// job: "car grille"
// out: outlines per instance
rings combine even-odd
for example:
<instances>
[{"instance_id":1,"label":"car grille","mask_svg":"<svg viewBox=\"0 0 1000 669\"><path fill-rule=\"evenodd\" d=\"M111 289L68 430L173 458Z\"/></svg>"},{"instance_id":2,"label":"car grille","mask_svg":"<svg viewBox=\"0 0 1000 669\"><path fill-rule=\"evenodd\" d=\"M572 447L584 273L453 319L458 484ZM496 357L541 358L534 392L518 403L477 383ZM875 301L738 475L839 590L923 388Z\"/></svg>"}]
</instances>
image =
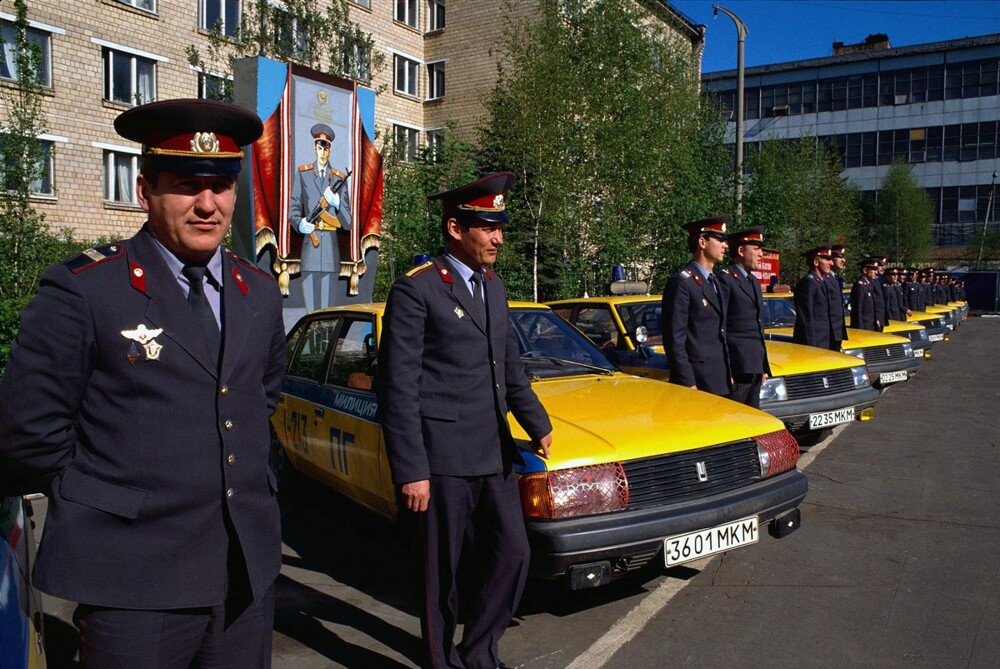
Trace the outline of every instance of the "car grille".
<instances>
[{"instance_id":1,"label":"car grille","mask_svg":"<svg viewBox=\"0 0 1000 669\"><path fill-rule=\"evenodd\" d=\"M784 377L789 400L808 398L835 394L855 389L852 372L850 368L825 372L788 376Z\"/></svg>"},{"instance_id":2,"label":"car grille","mask_svg":"<svg viewBox=\"0 0 1000 669\"><path fill-rule=\"evenodd\" d=\"M629 509L639 509L681 502L737 489L760 479L760 467L756 443L750 439L715 447L624 462L623 466L629 483ZM707 481L699 481L698 463L704 463Z\"/></svg>"},{"instance_id":3,"label":"car grille","mask_svg":"<svg viewBox=\"0 0 1000 669\"><path fill-rule=\"evenodd\" d=\"M887 346L879 346L862 349L865 357L865 362L868 364L904 359L905 357L904 349L902 344L894 344Z\"/></svg>"}]
</instances>

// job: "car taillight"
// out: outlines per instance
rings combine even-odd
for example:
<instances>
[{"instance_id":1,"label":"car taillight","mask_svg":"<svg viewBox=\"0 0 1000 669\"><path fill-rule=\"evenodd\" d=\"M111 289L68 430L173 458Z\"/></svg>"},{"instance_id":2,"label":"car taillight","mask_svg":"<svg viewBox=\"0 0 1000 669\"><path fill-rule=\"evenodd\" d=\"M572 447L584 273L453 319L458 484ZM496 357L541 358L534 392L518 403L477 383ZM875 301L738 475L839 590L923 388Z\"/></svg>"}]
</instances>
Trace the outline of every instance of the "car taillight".
<instances>
[{"instance_id":1,"label":"car taillight","mask_svg":"<svg viewBox=\"0 0 1000 669\"><path fill-rule=\"evenodd\" d=\"M793 435L786 430L777 431L754 437L756 444L760 461L762 478L767 478L794 468L800 455L799 445Z\"/></svg>"},{"instance_id":2,"label":"car taillight","mask_svg":"<svg viewBox=\"0 0 1000 669\"><path fill-rule=\"evenodd\" d=\"M583 516L621 510L626 508L628 503L628 485L624 470L620 463L605 464L526 474L519 479L520 496L524 515L533 518L553 519Z\"/></svg>"}]
</instances>

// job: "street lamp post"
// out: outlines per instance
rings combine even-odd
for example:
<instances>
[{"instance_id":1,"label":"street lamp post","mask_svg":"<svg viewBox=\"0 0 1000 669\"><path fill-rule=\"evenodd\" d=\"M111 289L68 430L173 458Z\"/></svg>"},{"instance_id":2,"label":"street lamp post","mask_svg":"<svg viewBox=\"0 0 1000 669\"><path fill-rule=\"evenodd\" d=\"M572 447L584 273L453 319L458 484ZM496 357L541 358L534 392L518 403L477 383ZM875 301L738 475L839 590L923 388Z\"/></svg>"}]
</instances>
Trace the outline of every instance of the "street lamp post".
<instances>
[{"instance_id":1,"label":"street lamp post","mask_svg":"<svg viewBox=\"0 0 1000 669\"><path fill-rule=\"evenodd\" d=\"M976 265L977 269L981 265L984 248L985 240L987 232L990 214L993 203L995 191L995 186L998 175L998 171L994 170L991 181L991 189L988 201L983 228L980 247Z\"/></svg>"},{"instance_id":2,"label":"street lamp post","mask_svg":"<svg viewBox=\"0 0 1000 669\"><path fill-rule=\"evenodd\" d=\"M743 182L742 178L743 162L743 134L744 112L744 49L745 39L748 33L746 26L741 19L730 11L718 5L713 5L713 17L717 17L720 11L732 19L737 29L737 92L735 130L736 154L735 160L736 164L735 186L736 194L736 213L738 221L742 215L742 204Z\"/></svg>"}]
</instances>

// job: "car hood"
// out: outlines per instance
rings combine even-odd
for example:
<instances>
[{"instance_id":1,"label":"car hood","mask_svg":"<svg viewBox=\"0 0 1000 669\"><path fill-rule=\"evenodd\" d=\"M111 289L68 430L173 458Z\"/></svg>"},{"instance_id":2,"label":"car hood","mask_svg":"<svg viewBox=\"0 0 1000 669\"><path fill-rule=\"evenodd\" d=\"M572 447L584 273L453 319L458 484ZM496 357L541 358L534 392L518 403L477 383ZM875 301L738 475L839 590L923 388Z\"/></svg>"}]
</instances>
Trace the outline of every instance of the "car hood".
<instances>
[{"instance_id":1,"label":"car hood","mask_svg":"<svg viewBox=\"0 0 1000 669\"><path fill-rule=\"evenodd\" d=\"M849 368L864 364L856 357L815 347L779 341L770 340L765 342L772 377L786 376L821 372Z\"/></svg>"},{"instance_id":2,"label":"car hood","mask_svg":"<svg viewBox=\"0 0 1000 669\"><path fill-rule=\"evenodd\" d=\"M629 460L713 446L785 429L781 421L765 413L717 396L672 384L619 374L609 377L585 376L536 382L532 386L548 413L553 425L553 442L548 467L553 469ZM515 439L528 439L523 430L512 420Z\"/></svg>"},{"instance_id":3,"label":"car hood","mask_svg":"<svg viewBox=\"0 0 1000 669\"><path fill-rule=\"evenodd\" d=\"M881 332L871 331L852 328L847 328L849 338L842 343L842 349L849 349L910 343L907 338ZM771 327L764 329L767 335L793 338L793 327L782 327Z\"/></svg>"}]
</instances>

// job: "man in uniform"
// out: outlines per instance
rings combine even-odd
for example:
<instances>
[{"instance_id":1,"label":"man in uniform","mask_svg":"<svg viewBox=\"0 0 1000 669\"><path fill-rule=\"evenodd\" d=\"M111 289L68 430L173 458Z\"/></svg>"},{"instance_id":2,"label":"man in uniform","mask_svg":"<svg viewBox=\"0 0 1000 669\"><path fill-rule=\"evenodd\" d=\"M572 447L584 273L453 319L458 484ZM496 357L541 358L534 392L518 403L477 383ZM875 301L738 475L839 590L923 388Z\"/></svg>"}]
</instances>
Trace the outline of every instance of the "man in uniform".
<instances>
[{"instance_id":1,"label":"man in uniform","mask_svg":"<svg viewBox=\"0 0 1000 669\"><path fill-rule=\"evenodd\" d=\"M886 303L887 319L905 322L909 311L905 305L904 297L902 287L899 280L902 268L893 267L886 269L885 276L884 292L886 297Z\"/></svg>"},{"instance_id":2,"label":"man in uniform","mask_svg":"<svg viewBox=\"0 0 1000 669\"><path fill-rule=\"evenodd\" d=\"M392 285L384 318L385 330L380 351L380 407L389 462L403 520L418 521L423 552L425 585L421 609L421 627L429 666L492 669L501 666L497 645L518 604L528 571L529 550L513 464L523 462L506 419L509 410L531 438L534 451L548 458L552 424L525 376L515 335L510 326L505 285L492 270L508 219L504 197L515 176L504 171L461 187L428 196L441 202L446 253L411 270ZM467 605L462 642L454 645L459 599ZM460 561L472 567L475 583L458 578Z\"/></svg>"},{"instance_id":3,"label":"man in uniform","mask_svg":"<svg viewBox=\"0 0 1000 669\"><path fill-rule=\"evenodd\" d=\"M268 667L270 662L275 580L281 564L280 518L269 461L269 419L280 397L285 345L280 293L273 279L220 247L232 218L243 151L263 130L258 116L232 105L202 100L168 100L135 107L118 116L114 127L123 137L143 144L136 196L149 218L134 238L93 249L45 271L36 296L22 313L21 326L0 386L0 466L16 473L24 490L44 491L50 503L34 573L35 585L51 595L76 602L83 667Z\"/></svg>"},{"instance_id":4,"label":"man in uniform","mask_svg":"<svg viewBox=\"0 0 1000 669\"><path fill-rule=\"evenodd\" d=\"M830 298L830 311L833 322L833 330L843 332L846 339L846 326L845 303L843 292L845 281L844 275L846 263L845 255L846 245L839 244L831 246L831 269L825 278Z\"/></svg>"},{"instance_id":5,"label":"man in uniform","mask_svg":"<svg viewBox=\"0 0 1000 669\"><path fill-rule=\"evenodd\" d=\"M336 230L351 231L352 221L347 175L328 164L335 133L332 128L321 122L310 127L316 161L298 166L298 182L292 191L289 217L292 228L304 236L301 263L304 301L307 310L333 305L333 287L340 273L340 256Z\"/></svg>"},{"instance_id":6,"label":"man in uniform","mask_svg":"<svg viewBox=\"0 0 1000 669\"><path fill-rule=\"evenodd\" d=\"M770 374L761 318L763 299L760 283L753 272L759 270L763 251L763 226L728 235L728 242L733 261L719 273L720 284L723 289L726 315L726 337L732 370L733 386L729 398L756 408L760 407L760 387Z\"/></svg>"},{"instance_id":7,"label":"man in uniform","mask_svg":"<svg viewBox=\"0 0 1000 669\"><path fill-rule=\"evenodd\" d=\"M843 340L847 338L846 328L841 317L838 321L833 315L831 302L833 298L830 284L827 278L832 264L831 248L825 245L813 248L803 254L809 271L799 281L794 290L794 300L796 311L796 319L793 332L793 340L797 343L839 351Z\"/></svg>"},{"instance_id":8,"label":"man in uniform","mask_svg":"<svg viewBox=\"0 0 1000 669\"><path fill-rule=\"evenodd\" d=\"M683 225L688 234L688 247L693 257L686 267L669 278L662 300L662 329L670 370L670 382L724 396L730 394L732 382L725 328L725 305L717 279L712 271L715 265L723 260L728 246L726 230L729 215L718 215Z\"/></svg>"},{"instance_id":9,"label":"man in uniform","mask_svg":"<svg viewBox=\"0 0 1000 669\"><path fill-rule=\"evenodd\" d=\"M876 331L883 329L884 325L877 310L873 284L877 282L877 265L875 259L869 258L861 262L861 272L852 289L851 296L851 328Z\"/></svg>"},{"instance_id":10,"label":"man in uniform","mask_svg":"<svg viewBox=\"0 0 1000 669\"><path fill-rule=\"evenodd\" d=\"M842 292L846 284L845 274L846 270L846 246L842 244L836 244L831 246L832 265L830 276L834 278L838 284Z\"/></svg>"}]
</instances>

